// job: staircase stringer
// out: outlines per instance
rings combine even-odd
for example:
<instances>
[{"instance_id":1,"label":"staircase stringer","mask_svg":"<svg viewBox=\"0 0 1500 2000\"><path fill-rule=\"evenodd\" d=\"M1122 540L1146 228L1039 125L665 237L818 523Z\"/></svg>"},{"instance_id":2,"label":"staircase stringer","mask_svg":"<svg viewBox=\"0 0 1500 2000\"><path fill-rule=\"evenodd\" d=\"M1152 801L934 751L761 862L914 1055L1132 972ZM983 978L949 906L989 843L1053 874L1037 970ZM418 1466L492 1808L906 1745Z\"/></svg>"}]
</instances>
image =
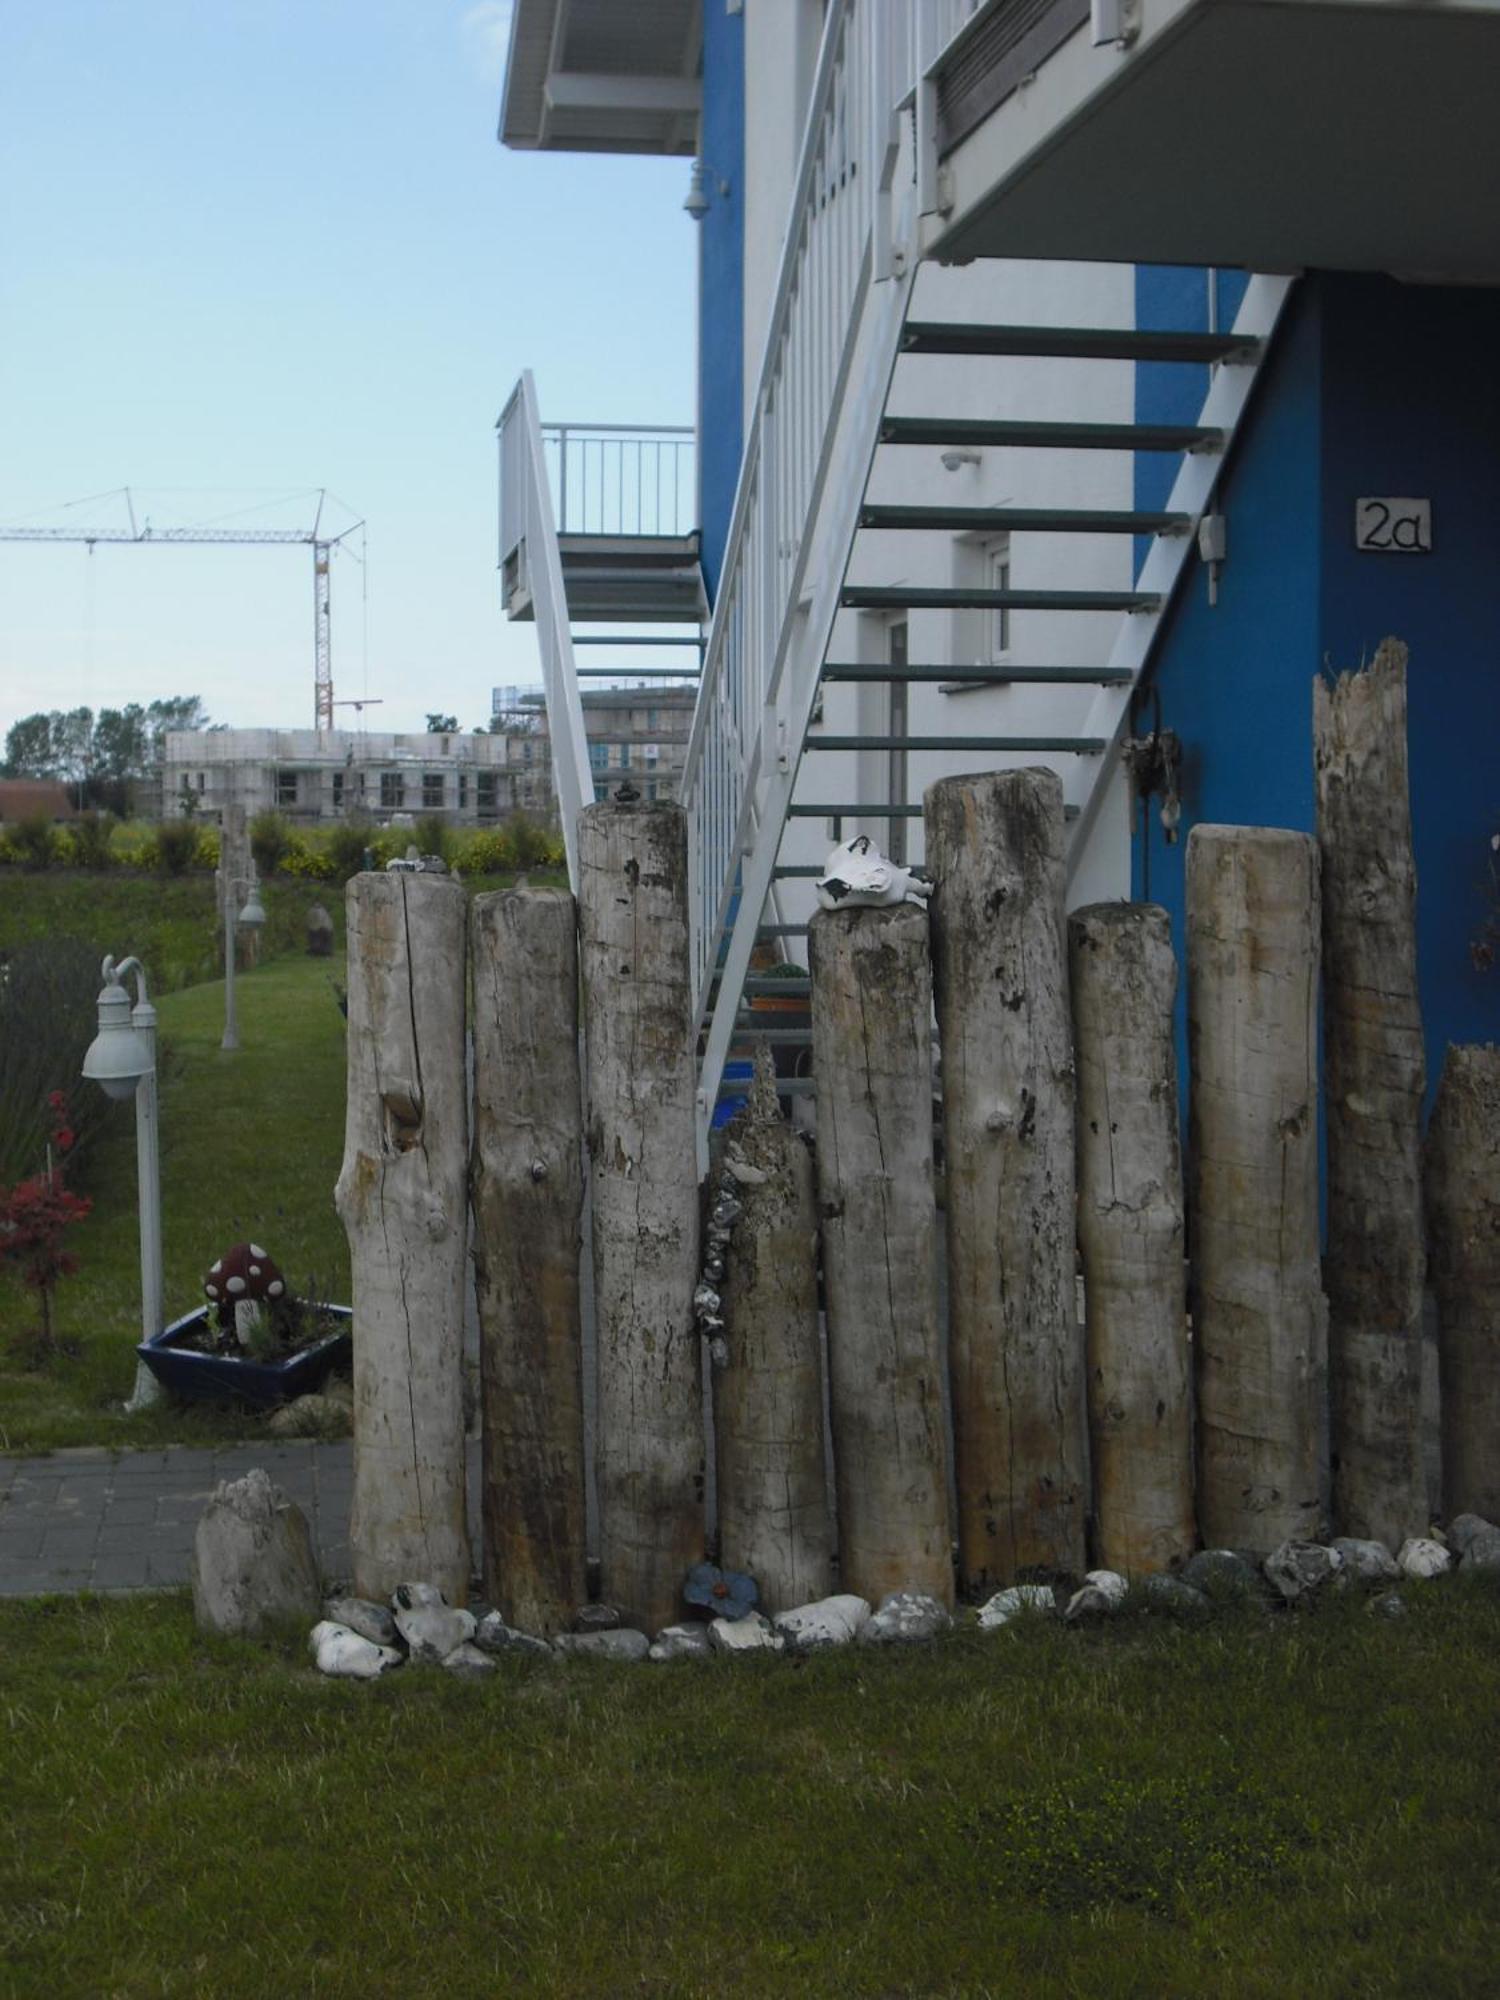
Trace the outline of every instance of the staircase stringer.
<instances>
[{"instance_id":1,"label":"staircase stringer","mask_svg":"<svg viewBox=\"0 0 1500 2000\"><path fill-rule=\"evenodd\" d=\"M1216 366L1198 422L1221 433L1223 442L1217 449L1185 453L1165 509L1191 518L1189 533L1156 536L1137 580L1137 590L1156 597L1155 609L1125 612L1106 665L1113 673L1130 675L1098 690L1079 731L1082 736L1104 739L1102 755L1078 760L1064 782L1064 805L1077 811L1068 850L1067 874L1069 888L1081 864L1111 779L1119 763L1134 693L1153 661L1197 544L1197 524L1210 509L1231 447L1271 350L1271 340L1296 281L1292 276L1252 276L1232 330L1257 344L1242 361L1231 358Z\"/></svg>"}]
</instances>

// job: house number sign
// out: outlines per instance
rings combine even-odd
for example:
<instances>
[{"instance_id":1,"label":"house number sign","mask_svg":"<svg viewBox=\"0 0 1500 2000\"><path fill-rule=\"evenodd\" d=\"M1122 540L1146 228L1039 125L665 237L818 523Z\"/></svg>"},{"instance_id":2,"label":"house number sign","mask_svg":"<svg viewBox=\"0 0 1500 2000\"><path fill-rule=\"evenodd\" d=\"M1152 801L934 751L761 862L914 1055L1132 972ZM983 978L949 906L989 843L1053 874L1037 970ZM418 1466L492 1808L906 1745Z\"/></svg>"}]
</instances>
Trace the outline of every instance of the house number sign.
<instances>
[{"instance_id":1,"label":"house number sign","mask_svg":"<svg viewBox=\"0 0 1500 2000\"><path fill-rule=\"evenodd\" d=\"M1401 554L1430 553L1432 548L1431 501L1425 498L1391 497L1363 497L1356 500L1355 538L1356 548L1362 551Z\"/></svg>"}]
</instances>

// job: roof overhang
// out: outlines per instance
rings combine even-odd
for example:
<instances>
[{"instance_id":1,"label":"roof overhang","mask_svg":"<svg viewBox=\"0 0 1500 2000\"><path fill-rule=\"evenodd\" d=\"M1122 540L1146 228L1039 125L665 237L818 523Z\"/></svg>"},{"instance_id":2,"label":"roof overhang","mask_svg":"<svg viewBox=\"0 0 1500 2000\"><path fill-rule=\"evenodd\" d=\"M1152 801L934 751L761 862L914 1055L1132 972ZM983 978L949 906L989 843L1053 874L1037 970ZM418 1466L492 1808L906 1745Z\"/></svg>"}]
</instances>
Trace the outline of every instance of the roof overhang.
<instances>
[{"instance_id":1,"label":"roof overhang","mask_svg":"<svg viewBox=\"0 0 1500 2000\"><path fill-rule=\"evenodd\" d=\"M514 0L499 136L505 146L523 149L692 156L696 152L701 90L701 0Z\"/></svg>"},{"instance_id":2,"label":"roof overhang","mask_svg":"<svg viewBox=\"0 0 1500 2000\"><path fill-rule=\"evenodd\" d=\"M1271 272L1320 267L1474 283L1500 282L1500 118L1495 111L1495 78L1500 72L1500 0L1122 0L1132 41L1095 43L1112 0L1003 0L978 16L938 66L938 101L948 117L944 215L935 219L926 247L946 261L985 256L1232 265Z\"/></svg>"}]
</instances>

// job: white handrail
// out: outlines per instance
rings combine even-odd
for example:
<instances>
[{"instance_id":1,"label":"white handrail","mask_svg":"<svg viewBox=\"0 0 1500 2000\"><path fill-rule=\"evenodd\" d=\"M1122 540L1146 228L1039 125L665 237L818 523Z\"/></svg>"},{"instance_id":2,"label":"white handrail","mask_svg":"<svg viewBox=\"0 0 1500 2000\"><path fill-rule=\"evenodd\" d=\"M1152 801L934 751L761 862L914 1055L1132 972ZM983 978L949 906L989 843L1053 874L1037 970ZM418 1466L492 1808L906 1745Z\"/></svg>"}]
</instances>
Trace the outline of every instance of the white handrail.
<instances>
[{"instance_id":1,"label":"white handrail","mask_svg":"<svg viewBox=\"0 0 1500 2000\"><path fill-rule=\"evenodd\" d=\"M529 589L535 619L551 748L552 775L564 840L570 881L577 888L577 820L582 807L593 802L593 782L573 652L565 590L533 376L524 371L499 420L500 474L500 567L506 586L523 584Z\"/></svg>"}]
</instances>

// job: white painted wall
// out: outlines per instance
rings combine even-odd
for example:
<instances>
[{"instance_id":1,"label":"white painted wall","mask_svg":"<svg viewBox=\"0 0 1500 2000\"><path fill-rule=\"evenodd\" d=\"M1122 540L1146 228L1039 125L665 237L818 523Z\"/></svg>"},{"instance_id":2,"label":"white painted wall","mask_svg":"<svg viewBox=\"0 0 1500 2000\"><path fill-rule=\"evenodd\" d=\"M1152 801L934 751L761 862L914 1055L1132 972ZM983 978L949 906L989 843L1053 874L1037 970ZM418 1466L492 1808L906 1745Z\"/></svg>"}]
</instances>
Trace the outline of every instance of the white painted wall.
<instances>
[{"instance_id":1,"label":"white painted wall","mask_svg":"<svg viewBox=\"0 0 1500 2000\"><path fill-rule=\"evenodd\" d=\"M811 86L816 67L823 14L822 0L744 0L745 111L744 274L744 393L746 422L754 405L768 318L774 295Z\"/></svg>"}]
</instances>

